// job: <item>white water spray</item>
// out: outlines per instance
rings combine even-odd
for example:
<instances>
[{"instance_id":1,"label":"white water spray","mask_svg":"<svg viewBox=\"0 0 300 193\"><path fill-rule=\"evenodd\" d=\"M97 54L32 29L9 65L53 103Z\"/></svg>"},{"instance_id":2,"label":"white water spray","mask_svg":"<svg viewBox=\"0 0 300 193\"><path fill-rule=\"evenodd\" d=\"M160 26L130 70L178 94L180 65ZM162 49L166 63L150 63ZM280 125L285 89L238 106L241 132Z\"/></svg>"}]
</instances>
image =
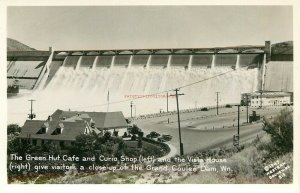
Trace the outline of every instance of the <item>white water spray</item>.
<instances>
[{"instance_id":1,"label":"white water spray","mask_svg":"<svg viewBox=\"0 0 300 193\"><path fill-rule=\"evenodd\" d=\"M144 114L157 113L162 109L166 111L166 93L150 96L152 94L180 87L190 83L209 78L225 72L233 71L224 75L184 88L179 90L186 95L180 97L180 109L186 109L190 107L194 107L196 102L198 107L215 105L215 91L221 92L220 104L237 103L240 101L240 94L246 92L251 92L257 90L258 82L258 69L238 69L234 71L229 67L217 67L209 69L194 67L187 69L183 67L173 67L169 65L168 68L156 67L151 66L149 57L146 68L143 65L131 66L127 68L123 66L113 66L113 60L110 68L95 67L97 61L94 61L92 68L85 67L81 67L80 63L82 58L78 60L76 68L63 66L59 69L53 78L44 90L37 90L31 94L18 98L8 99L9 113L8 121L11 123L15 122L20 123L26 119L26 115L29 108L27 100L32 98L36 100L34 110L37 115L37 119L45 119L57 109L89 111L101 111L105 112L107 109L107 96L108 88L110 93L110 111L123 111L125 116L130 116L130 102L132 99L138 110L137 115ZM169 97L169 110L176 110L175 98ZM133 99L137 97L144 97L137 100ZM95 60L99 58L95 56Z\"/></svg>"}]
</instances>

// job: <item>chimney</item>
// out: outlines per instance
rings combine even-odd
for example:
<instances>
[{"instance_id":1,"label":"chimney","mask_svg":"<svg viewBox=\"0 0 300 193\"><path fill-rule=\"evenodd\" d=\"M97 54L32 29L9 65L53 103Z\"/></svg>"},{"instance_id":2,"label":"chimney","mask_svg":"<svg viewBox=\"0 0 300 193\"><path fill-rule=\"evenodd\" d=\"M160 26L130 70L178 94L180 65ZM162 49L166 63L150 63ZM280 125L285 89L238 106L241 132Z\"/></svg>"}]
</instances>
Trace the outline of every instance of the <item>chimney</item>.
<instances>
[{"instance_id":1,"label":"chimney","mask_svg":"<svg viewBox=\"0 0 300 193\"><path fill-rule=\"evenodd\" d=\"M52 53L53 49L53 47L51 45L49 48L49 52Z\"/></svg>"},{"instance_id":2,"label":"chimney","mask_svg":"<svg viewBox=\"0 0 300 193\"><path fill-rule=\"evenodd\" d=\"M48 116L48 121L52 121L52 116Z\"/></svg>"}]
</instances>

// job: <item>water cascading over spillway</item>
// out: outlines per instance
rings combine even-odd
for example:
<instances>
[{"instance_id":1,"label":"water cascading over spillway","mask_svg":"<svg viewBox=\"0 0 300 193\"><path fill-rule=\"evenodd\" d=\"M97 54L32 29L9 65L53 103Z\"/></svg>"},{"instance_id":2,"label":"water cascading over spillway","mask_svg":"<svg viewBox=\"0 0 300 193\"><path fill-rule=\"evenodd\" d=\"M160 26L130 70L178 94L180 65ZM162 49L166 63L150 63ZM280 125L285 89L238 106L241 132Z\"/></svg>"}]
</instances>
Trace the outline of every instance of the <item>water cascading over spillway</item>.
<instances>
[{"instance_id":1,"label":"water cascading over spillway","mask_svg":"<svg viewBox=\"0 0 300 193\"><path fill-rule=\"evenodd\" d=\"M44 90L39 90L33 93L29 98L33 98L37 100L35 110L39 116L39 119L44 119L56 109L88 111L107 111L107 102L110 101L109 111L123 111L125 116L130 116L130 101L133 100L134 108L134 115L157 113L161 110L166 111L166 94L161 92L172 89L221 74L225 72L233 71L224 75L187 87L180 89L184 95L179 97L180 105L180 109L185 109L206 106L212 106L216 104L216 91L220 92L220 99L219 104L238 103L240 100L240 94L246 92L251 92L257 90L258 84L258 68L249 69L243 68L232 71L232 67L236 67L237 59L231 55L219 55L184 55L182 56L156 55L121 55L113 56L109 55L93 56L67 56L62 65L55 74ZM175 97L169 97L169 111L176 110L176 104ZM249 61L241 55L238 61L241 67L248 65ZM159 95L149 96L155 93L160 93ZM133 98L144 96L137 100ZM168 94L175 94L171 90ZM25 110L28 104L23 105ZM125 100L129 101L121 102Z\"/></svg>"}]
</instances>

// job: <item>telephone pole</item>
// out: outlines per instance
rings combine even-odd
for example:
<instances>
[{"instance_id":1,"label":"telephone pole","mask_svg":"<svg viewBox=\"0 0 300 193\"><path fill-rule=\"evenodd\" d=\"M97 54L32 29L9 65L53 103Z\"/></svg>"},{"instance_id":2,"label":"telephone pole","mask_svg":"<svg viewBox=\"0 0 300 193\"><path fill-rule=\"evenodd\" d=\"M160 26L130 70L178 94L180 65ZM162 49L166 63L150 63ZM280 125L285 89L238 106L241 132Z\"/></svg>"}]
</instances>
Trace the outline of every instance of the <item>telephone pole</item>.
<instances>
[{"instance_id":1,"label":"telephone pole","mask_svg":"<svg viewBox=\"0 0 300 193\"><path fill-rule=\"evenodd\" d=\"M240 105L236 105L238 106L238 132L237 133L239 137L240 127Z\"/></svg>"},{"instance_id":2,"label":"telephone pole","mask_svg":"<svg viewBox=\"0 0 300 193\"><path fill-rule=\"evenodd\" d=\"M237 135L234 135L233 138L233 142L234 146L238 147L239 145L239 141L240 137L239 132L240 134L240 105L235 105L238 106L238 124L237 131Z\"/></svg>"},{"instance_id":3,"label":"telephone pole","mask_svg":"<svg viewBox=\"0 0 300 193\"><path fill-rule=\"evenodd\" d=\"M180 120L179 105L178 99L178 95L185 95L183 94L178 94L179 89L175 89L176 95L175 93L176 97L177 108L178 122L179 135L180 149L180 155L182 156L184 154L183 145L181 138L181 133ZM173 96L175 95L171 95L169 96Z\"/></svg>"},{"instance_id":4,"label":"telephone pole","mask_svg":"<svg viewBox=\"0 0 300 193\"><path fill-rule=\"evenodd\" d=\"M131 119L133 117L132 112L133 103L132 100L130 104L131 110Z\"/></svg>"},{"instance_id":5,"label":"telephone pole","mask_svg":"<svg viewBox=\"0 0 300 193\"><path fill-rule=\"evenodd\" d=\"M220 92L216 92L217 96L217 116L219 114L218 111L219 98L220 97L218 97Z\"/></svg>"},{"instance_id":6,"label":"telephone pole","mask_svg":"<svg viewBox=\"0 0 300 193\"><path fill-rule=\"evenodd\" d=\"M167 95L167 113L168 111L168 91L166 97Z\"/></svg>"},{"instance_id":7,"label":"telephone pole","mask_svg":"<svg viewBox=\"0 0 300 193\"><path fill-rule=\"evenodd\" d=\"M262 98L263 90L260 90L260 108L262 108Z\"/></svg>"},{"instance_id":8,"label":"telephone pole","mask_svg":"<svg viewBox=\"0 0 300 193\"><path fill-rule=\"evenodd\" d=\"M247 123L249 123L248 116L249 118L248 111L248 94L246 94L246 114L247 118L246 116L247 120Z\"/></svg>"},{"instance_id":9,"label":"telephone pole","mask_svg":"<svg viewBox=\"0 0 300 193\"><path fill-rule=\"evenodd\" d=\"M32 100L27 100L30 101L31 105L30 112L30 114L28 114L28 118L32 120L32 119L36 117L35 113L34 115L33 112L33 102L36 100L30 99Z\"/></svg>"}]
</instances>

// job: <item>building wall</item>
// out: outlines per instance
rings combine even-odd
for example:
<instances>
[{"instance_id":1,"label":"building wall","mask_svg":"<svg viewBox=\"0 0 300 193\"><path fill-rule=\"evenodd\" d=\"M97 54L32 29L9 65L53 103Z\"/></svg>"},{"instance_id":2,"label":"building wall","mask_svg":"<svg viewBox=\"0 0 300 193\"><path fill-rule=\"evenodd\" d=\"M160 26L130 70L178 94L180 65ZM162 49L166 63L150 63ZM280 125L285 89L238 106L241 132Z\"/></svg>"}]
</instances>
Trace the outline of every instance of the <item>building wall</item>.
<instances>
[{"instance_id":1,"label":"building wall","mask_svg":"<svg viewBox=\"0 0 300 193\"><path fill-rule=\"evenodd\" d=\"M113 135L113 132L116 131L118 132L118 136L123 136L126 131L128 135L128 129L126 128L119 128L117 129L106 129L102 130L101 134L102 132L102 136L104 133L108 131L109 132Z\"/></svg>"},{"instance_id":2,"label":"building wall","mask_svg":"<svg viewBox=\"0 0 300 193\"><path fill-rule=\"evenodd\" d=\"M290 96L276 97L271 97L265 98L267 97L262 97L262 103L261 105L261 100L260 96L252 96L251 99L251 107L260 107L260 105L265 106L282 106L284 104L289 104L291 103Z\"/></svg>"}]
</instances>

